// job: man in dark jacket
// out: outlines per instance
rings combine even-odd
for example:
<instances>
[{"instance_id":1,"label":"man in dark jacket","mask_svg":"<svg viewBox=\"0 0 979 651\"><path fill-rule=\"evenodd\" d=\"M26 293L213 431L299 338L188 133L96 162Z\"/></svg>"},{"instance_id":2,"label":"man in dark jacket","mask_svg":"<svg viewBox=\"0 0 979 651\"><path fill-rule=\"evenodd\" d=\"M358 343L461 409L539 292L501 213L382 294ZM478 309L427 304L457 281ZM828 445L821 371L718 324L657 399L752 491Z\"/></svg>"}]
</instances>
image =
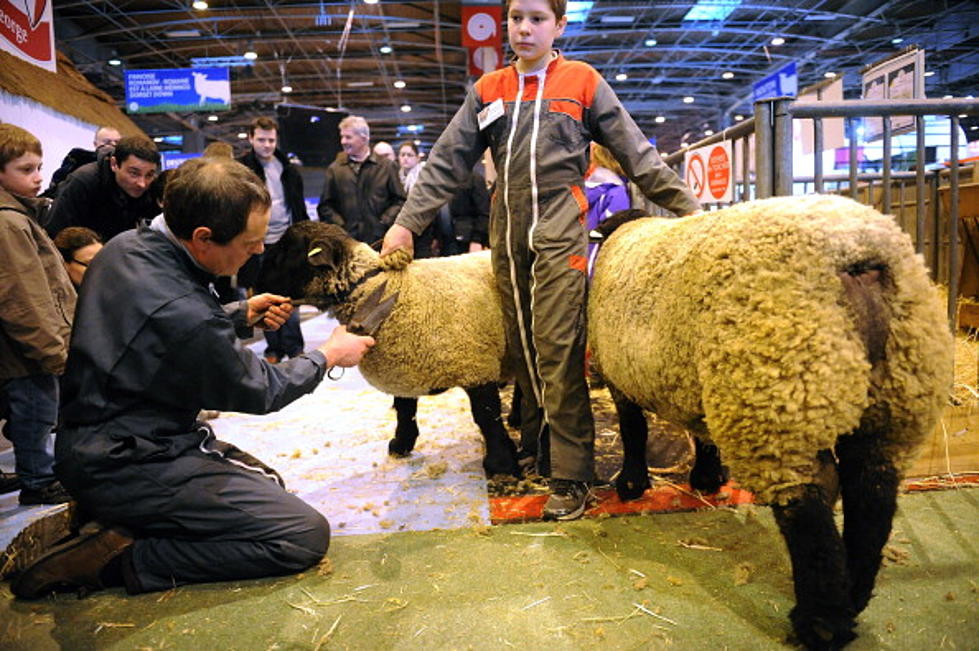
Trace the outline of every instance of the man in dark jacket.
<instances>
[{"instance_id":1,"label":"man in dark jacket","mask_svg":"<svg viewBox=\"0 0 979 651\"><path fill-rule=\"evenodd\" d=\"M116 128L109 126L100 126L95 133L92 150L81 148L72 148L62 161L61 165L52 175L51 182L49 186L40 196L52 199L56 197L59 185L66 179L69 174L83 165L96 161L98 152L104 147L113 147L121 140L121 135Z\"/></svg>"},{"instance_id":2,"label":"man in dark jacket","mask_svg":"<svg viewBox=\"0 0 979 651\"><path fill-rule=\"evenodd\" d=\"M104 528L83 526L81 535L51 549L16 578L10 589L20 598L38 598L58 586L93 589L123 584L130 593L168 589L185 583L254 578L300 571L318 562L329 547L329 525L323 516L281 486L275 472L250 455L216 439L206 423L195 421L201 407L260 414L277 410L317 387L328 366L356 365L374 339L350 334L341 325L320 348L274 367L253 354L235 336L241 327L260 322L271 328L284 322L292 308L284 297L262 294L223 309L208 287L217 275L232 275L251 255L262 251L271 202L265 186L243 165L227 159L199 158L186 162L167 183L164 214L145 228L124 233L107 243L86 273L86 287L77 308L64 385L63 426L57 439L55 471L81 508Z\"/></svg>"},{"instance_id":3,"label":"man in dark jacket","mask_svg":"<svg viewBox=\"0 0 979 651\"><path fill-rule=\"evenodd\" d=\"M300 221L308 220L301 174L278 147L278 124L271 118L259 117L250 124L248 134L252 150L238 160L251 169L264 181L272 199L271 217L264 244L269 245L276 243L289 226ZM299 312L295 311L278 331L265 331L267 345L265 356L268 361L275 363L287 357L295 357L303 352L304 342L300 325ZM253 286L265 258L260 253L252 259L239 275L239 287Z\"/></svg>"},{"instance_id":4,"label":"man in dark jacket","mask_svg":"<svg viewBox=\"0 0 979 651\"><path fill-rule=\"evenodd\" d=\"M158 172L160 155L154 143L144 136L132 136L121 139L114 148L103 148L97 161L82 166L70 174L60 186L45 228L52 237L67 226L83 226L92 229L106 242L119 233L136 227L141 221L150 219L160 212L160 208L147 191Z\"/></svg>"},{"instance_id":5,"label":"man in dark jacket","mask_svg":"<svg viewBox=\"0 0 979 651\"><path fill-rule=\"evenodd\" d=\"M399 212L405 200L405 194L399 179L397 163L371 153L369 127L365 119L359 116L349 116L339 123L341 145L344 150L327 169L322 193L317 209L320 221L341 225L354 239L369 243L382 239L387 229Z\"/></svg>"}]
</instances>

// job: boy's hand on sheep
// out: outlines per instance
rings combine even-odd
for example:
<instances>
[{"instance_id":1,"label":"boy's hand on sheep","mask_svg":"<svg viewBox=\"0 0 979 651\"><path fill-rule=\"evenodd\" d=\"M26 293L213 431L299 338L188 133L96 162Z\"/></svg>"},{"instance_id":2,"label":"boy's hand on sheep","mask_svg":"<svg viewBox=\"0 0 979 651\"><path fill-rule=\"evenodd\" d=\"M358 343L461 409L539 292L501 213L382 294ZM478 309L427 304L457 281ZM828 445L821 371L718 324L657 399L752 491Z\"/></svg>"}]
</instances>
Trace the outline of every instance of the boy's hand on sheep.
<instances>
[{"instance_id":1,"label":"boy's hand on sheep","mask_svg":"<svg viewBox=\"0 0 979 651\"><path fill-rule=\"evenodd\" d=\"M413 234L409 229L394 223L388 230L384 238L380 255L382 267L386 270L397 270L402 269L410 263L413 257Z\"/></svg>"},{"instance_id":2,"label":"boy's hand on sheep","mask_svg":"<svg viewBox=\"0 0 979 651\"><path fill-rule=\"evenodd\" d=\"M317 349L323 353L329 366L349 367L356 366L367 351L376 343L374 337L356 335L348 332L345 326L341 325L334 329L327 341Z\"/></svg>"},{"instance_id":3,"label":"boy's hand on sheep","mask_svg":"<svg viewBox=\"0 0 979 651\"><path fill-rule=\"evenodd\" d=\"M274 294L265 293L253 296L247 300L248 309L246 318L248 323L264 330L277 330L286 322L292 313L294 308L289 298Z\"/></svg>"}]
</instances>

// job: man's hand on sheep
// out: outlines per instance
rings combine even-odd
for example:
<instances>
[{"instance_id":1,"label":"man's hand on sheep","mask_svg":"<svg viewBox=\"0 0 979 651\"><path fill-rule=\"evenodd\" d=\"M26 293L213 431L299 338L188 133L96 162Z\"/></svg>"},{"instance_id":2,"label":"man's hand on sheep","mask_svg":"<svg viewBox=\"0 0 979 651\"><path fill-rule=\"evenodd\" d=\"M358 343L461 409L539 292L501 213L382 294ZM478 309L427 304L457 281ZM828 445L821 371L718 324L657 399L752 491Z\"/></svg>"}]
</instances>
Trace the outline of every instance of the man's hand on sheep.
<instances>
[{"instance_id":1,"label":"man's hand on sheep","mask_svg":"<svg viewBox=\"0 0 979 651\"><path fill-rule=\"evenodd\" d=\"M326 357L328 365L342 367L351 367L359 364L364 354L376 343L374 337L356 335L348 332L345 326L341 325L334 329L327 341L317 349Z\"/></svg>"},{"instance_id":2,"label":"man's hand on sheep","mask_svg":"<svg viewBox=\"0 0 979 651\"><path fill-rule=\"evenodd\" d=\"M413 234L409 229L394 223L388 230L384 237L380 255L382 267L389 270L395 270L404 268L409 264L413 256Z\"/></svg>"},{"instance_id":3,"label":"man's hand on sheep","mask_svg":"<svg viewBox=\"0 0 979 651\"><path fill-rule=\"evenodd\" d=\"M264 330L277 330L286 322L292 313L294 308L289 298L274 294L264 293L250 297L247 301L248 308L247 315L247 322Z\"/></svg>"}]
</instances>

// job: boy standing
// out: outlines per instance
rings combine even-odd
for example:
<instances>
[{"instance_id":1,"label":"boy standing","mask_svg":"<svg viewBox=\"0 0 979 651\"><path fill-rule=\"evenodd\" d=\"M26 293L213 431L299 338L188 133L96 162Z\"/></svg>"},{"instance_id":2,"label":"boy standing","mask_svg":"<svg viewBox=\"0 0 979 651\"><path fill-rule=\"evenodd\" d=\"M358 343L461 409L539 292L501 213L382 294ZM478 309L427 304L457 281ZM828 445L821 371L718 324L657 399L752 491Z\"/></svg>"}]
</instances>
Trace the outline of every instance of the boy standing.
<instances>
[{"instance_id":1,"label":"boy standing","mask_svg":"<svg viewBox=\"0 0 979 651\"><path fill-rule=\"evenodd\" d=\"M58 408L58 377L64 370L76 296L58 250L38 222L49 201L36 199L41 187L42 145L30 132L10 124L0 124L0 261L0 363L0 401L6 421L4 433L14 446L16 478L3 473L3 493L20 486L19 504L24 505L61 503L69 500L69 496L55 478L53 467L54 458L49 439L57 420Z\"/></svg>"},{"instance_id":2,"label":"boy standing","mask_svg":"<svg viewBox=\"0 0 979 651\"><path fill-rule=\"evenodd\" d=\"M411 233L420 234L439 208L462 183L487 146L499 172L490 230L493 267L502 299L508 344L517 352L516 379L523 391L521 439L524 456L535 456L540 473L551 477L551 494L544 508L544 519L574 519L584 513L594 472L594 426L584 372L587 233L583 221L588 208L581 183L588 164L589 140L605 145L649 198L682 216L700 209L683 182L662 161L599 73L585 63L566 60L551 47L566 27L566 0L510 0L507 9L508 37L516 58L511 66L485 75L477 82L435 146L405 206L386 235L382 255L401 247L411 251Z\"/></svg>"}]
</instances>

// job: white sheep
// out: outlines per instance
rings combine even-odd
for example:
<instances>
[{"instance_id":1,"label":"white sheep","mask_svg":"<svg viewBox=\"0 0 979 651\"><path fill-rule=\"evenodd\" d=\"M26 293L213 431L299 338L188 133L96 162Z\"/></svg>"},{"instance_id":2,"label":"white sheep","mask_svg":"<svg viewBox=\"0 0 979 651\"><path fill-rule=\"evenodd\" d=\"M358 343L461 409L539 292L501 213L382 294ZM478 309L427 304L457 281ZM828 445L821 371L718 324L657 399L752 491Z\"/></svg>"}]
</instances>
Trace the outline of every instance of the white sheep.
<instances>
[{"instance_id":1,"label":"white sheep","mask_svg":"<svg viewBox=\"0 0 979 651\"><path fill-rule=\"evenodd\" d=\"M227 81L221 80L209 80L206 74L197 72L193 72L194 84L195 93L200 96L199 105L203 105L208 98L217 99L226 104L230 103L230 85Z\"/></svg>"},{"instance_id":2,"label":"white sheep","mask_svg":"<svg viewBox=\"0 0 979 651\"><path fill-rule=\"evenodd\" d=\"M341 323L348 323L360 303L384 281L388 294L399 292L395 307L376 335L377 344L366 354L358 367L366 380L378 390L394 395L399 424L388 451L399 457L412 451L418 432L414 419L417 397L454 387L464 387L470 399L473 416L484 437L487 451L483 464L487 474L517 474L516 449L501 421L498 383L509 375L500 301L490 266L489 252L419 260L400 270L385 270L376 251L352 238L339 226L307 220L291 226L276 245L269 247L256 288L301 299L333 314Z\"/></svg>"},{"instance_id":3,"label":"white sheep","mask_svg":"<svg viewBox=\"0 0 979 651\"><path fill-rule=\"evenodd\" d=\"M723 480L719 457L728 465L736 481L772 506L792 561L797 603L790 616L799 641L811 648L838 648L854 638L854 618L868 604L891 525L899 479L917 448L934 427L950 386L952 342L939 299L921 260L893 219L845 198L828 196L764 199L682 219L642 219L622 225L609 236L598 256L589 301L589 340L594 360L613 390L620 413L627 456L617 486L624 498L638 495L648 484L644 457L646 429L639 406L692 430L701 441L691 481L695 488L716 489ZM832 507L841 488L845 523L841 537L834 524Z\"/></svg>"}]
</instances>

